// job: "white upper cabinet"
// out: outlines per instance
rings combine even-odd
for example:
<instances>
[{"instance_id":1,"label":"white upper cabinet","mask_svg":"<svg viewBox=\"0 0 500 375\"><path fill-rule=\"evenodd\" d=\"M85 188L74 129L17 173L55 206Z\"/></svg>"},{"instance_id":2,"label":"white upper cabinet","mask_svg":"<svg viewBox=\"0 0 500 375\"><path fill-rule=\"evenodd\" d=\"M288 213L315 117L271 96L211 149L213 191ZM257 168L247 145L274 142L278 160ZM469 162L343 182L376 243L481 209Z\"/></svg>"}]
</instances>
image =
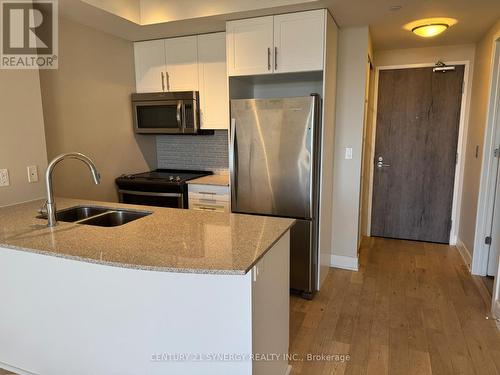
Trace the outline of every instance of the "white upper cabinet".
<instances>
[{"instance_id":1,"label":"white upper cabinet","mask_svg":"<svg viewBox=\"0 0 500 375\"><path fill-rule=\"evenodd\" d=\"M226 26L227 40L227 52L228 74L233 76L240 75L246 75L263 74L272 72L273 29L273 16L233 21L229 21Z\"/></svg>"},{"instance_id":2,"label":"white upper cabinet","mask_svg":"<svg viewBox=\"0 0 500 375\"><path fill-rule=\"evenodd\" d=\"M198 61L197 40L196 36L139 42L134 43L136 82L136 92L188 91L198 91Z\"/></svg>"},{"instance_id":3,"label":"white upper cabinet","mask_svg":"<svg viewBox=\"0 0 500 375\"><path fill-rule=\"evenodd\" d=\"M190 36L188 37L165 39L166 71L166 91L198 91L198 61L197 36Z\"/></svg>"},{"instance_id":4,"label":"white upper cabinet","mask_svg":"<svg viewBox=\"0 0 500 375\"><path fill-rule=\"evenodd\" d=\"M226 34L223 32L210 34L198 35L198 60L201 126L202 129L228 129L229 119L229 109L228 86L226 67Z\"/></svg>"},{"instance_id":5,"label":"white upper cabinet","mask_svg":"<svg viewBox=\"0 0 500 375\"><path fill-rule=\"evenodd\" d=\"M154 41L136 42L134 45L136 84L136 88L137 92L159 92L163 91L162 82L162 76L165 83L165 73L166 69L165 64L165 45L164 40L152 40Z\"/></svg>"},{"instance_id":6,"label":"white upper cabinet","mask_svg":"<svg viewBox=\"0 0 500 375\"><path fill-rule=\"evenodd\" d=\"M325 9L305 12L285 14L276 16L274 18L274 72L279 73L323 70L324 55L325 27Z\"/></svg>"},{"instance_id":7,"label":"white upper cabinet","mask_svg":"<svg viewBox=\"0 0 500 375\"><path fill-rule=\"evenodd\" d=\"M317 10L233 21L228 21L226 29L227 33L228 75L233 76L294 72L318 71L323 69L324 60L325 25L326 9Z\"/></svg>"}]
</instances>

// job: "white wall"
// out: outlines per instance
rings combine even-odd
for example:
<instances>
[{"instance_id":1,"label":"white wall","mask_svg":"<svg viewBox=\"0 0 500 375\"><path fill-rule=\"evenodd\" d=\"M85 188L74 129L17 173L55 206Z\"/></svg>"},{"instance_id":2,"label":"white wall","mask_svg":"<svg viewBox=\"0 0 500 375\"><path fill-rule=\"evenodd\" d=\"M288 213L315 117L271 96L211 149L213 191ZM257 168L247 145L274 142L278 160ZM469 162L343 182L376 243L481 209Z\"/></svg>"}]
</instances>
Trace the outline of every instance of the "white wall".
<instances>
[{"instance_id":1,"label":"white wall","mask_svg":"<svg viewBox=\"0 0 500 375\"><path fill-rule=\"evenodd\" d=\"M464 181L464 195L462 201L462 224L460 228L460 236L465 244L472 253L484 244L482 237L484 235L482 225L478 226L476 239L476 219L478 219L478 224L482 224L482 220L487 219L483 216L477 216L478 212L485 209L484 194L481 198L482 201L478 203L480 188L480 183L487 183L481 180L481 172L483 168L488 168L489 160L484 153L486 130L488 119L489 105L493 71L493 48L495 41L500 38L500 19L486 34L477 45L475 59L474 80L472 88L472 95L470 115L469 138L467 144L467 150ZM480 273L481 251L477 256L473 253L473 273ZM477 146L479 152L477 157L475 151ZM484 185L481 189L487 189Z\"/></svg>"},{"instance_id":2,"label":"white wall","mask_svg":"<svg viewBox=\"0 0 500 375\"><path fill-rule=\"evenodd\" d=\"M369 32L368 27L342 28L339 33L339 42L337 86L337 92L334 167L333 206L333 227L332 234L333 250L332 265L336 266L336 258L357 265L361 180L362 150L365 106L365 93L367 80L366 69L369 47ZM345 150L348 146L353 149L353 159L349 160L344 160Z\"/></svg>"},{"instance_id":3,"label":"white wall","mask_svg":"<svg viewBox=\"0 0 500 375\"><path fill-rule=\"evenodd\" d=\"M390 50L385 50L375 51L374 56L374 62L376 66L388 66L414 64L434 64L437 60L441 60L445 62L454 61L462 61L467 60L472 62L474 60L475 46L472 44L466 44L464 45L458 45L435 47L417 48Z\"/></svg>"},{"instance_id":4,"label":"white wall","mask_svg":"<svg viewBox=\"0 0 500 375\"><path fill-rule=\"evenodd\" d=\"M322 148L321 187L321 198L319 227L319 289L326 278L331 263L332 255L332 231L333 209L333 173L335 124L337 85L338 59L338 38L339 30L332 16L327 12L326 33L326 41L324 73L323 110Z\"/></svg>"},{"instance_id":5,"label":"white wall","mask_svg":"<svg viewBox=\"0 0 500 375\"><path fill-rule=\"evenodd\" d=\"M60 164L54 172L55 196L108 201L118 201L114 179L122 174L142 172L156 167L156 148L154 136L134 135L130 96L135 90L133 43L60 17L59 24L59 70L47 70L40 73L47 145L47 154L50 159L61 153L77 151L85 154L92 158L101 174L101 185L94 185L87 168L82 162L68 160Z\"/></svg>"},{"instance_id":6,"label":"white wall","mask_svg":"<svg viewBox=\"0 0 500 375\"><path fill-rule=\"evenodd\" d=\"M315 2L318 0L254 0L250 1L244 0L213 0L209 1L203 0L191 0L187 1L169 0L142 0L140 4L141 12L141 20L142 24L152 24L162 22L176 21L195 18L242 12L275 7L279 7L310 2Z\"/></svg>"},{"instance_id":7,"label":"white wall","mask_svg":"<svg viewBox=\"0 0 500 375\"><path fill-rule=\"evenodd\" d=\"M45 193L43 178L47 163L43 118L38 70L0 70L0 169L8 168L10 176L10 187L0 187L0 206L8 205L43 197ZM27 166L38 165L39 183L28 183Z\"/></svg>"},{"instance_id":8,"label":"white wall","mask_svg":"<svg viewBox=\"0 0 500 375\"><path fill-rule=\"evenodd\" d=\"M102 9L106 11L117 15L130 21L140 24L141 22L141 11L140 6L141 0L82 0L89 4Z\"/></svg>"}]
</instances>

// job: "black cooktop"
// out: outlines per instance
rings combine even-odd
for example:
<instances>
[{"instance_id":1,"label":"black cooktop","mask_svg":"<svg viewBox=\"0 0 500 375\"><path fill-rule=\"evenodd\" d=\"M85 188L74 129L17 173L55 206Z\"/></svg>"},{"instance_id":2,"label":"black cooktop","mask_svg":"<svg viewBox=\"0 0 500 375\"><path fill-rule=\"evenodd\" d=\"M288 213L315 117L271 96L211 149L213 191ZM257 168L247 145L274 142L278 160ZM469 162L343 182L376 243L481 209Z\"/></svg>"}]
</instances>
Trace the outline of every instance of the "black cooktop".
<instances>
[{"instance_id":1,"label":"black cooktop","mask_svg":"<svg viewBox=\"0 0 500 375\"><path fill-rule=\"evenodd\" d=\"M117 178L116 182L119 186L124 183L137 185L154 183L163 185L166 184L179 185L183 184L187 181L212 174L212 172L208 171L185 170L165 169L157 169L157 170L135 174L123 175Z\"/></svg>"}]
</instances>

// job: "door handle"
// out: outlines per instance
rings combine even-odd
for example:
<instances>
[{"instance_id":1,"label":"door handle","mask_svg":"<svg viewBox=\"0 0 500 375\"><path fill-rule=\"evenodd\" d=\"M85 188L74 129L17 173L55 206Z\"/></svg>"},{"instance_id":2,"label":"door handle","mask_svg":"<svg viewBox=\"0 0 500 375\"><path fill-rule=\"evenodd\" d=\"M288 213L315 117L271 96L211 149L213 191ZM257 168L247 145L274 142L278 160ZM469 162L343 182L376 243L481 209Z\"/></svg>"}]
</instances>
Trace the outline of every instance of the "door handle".
<instances>
[{"instance_id":1,"label":"door handle","mask_svg":"<svg viewBox=\"0 0 500 375\"><path fill-rule=\"evenodd\" d=\"M233 117L231 120L230 147L229 159L230 163L230 172L231 188L232 202L236 207L238 192L238 188L237 184L238 182L237 178L238 168L237 161L238 163L237 157L237 153L236 146L237 148L236 139L236 121Z\"/></svg>"},{"instance_id":2,"label":"door handle","mask_svg":"<svg viewBox=\"0 0 500 375\"><path fill-rule=\"evenodd\" d=\"M392 165L384 163L383 158L384 157L379 156L377 160L376 167L377 165L377 169L378 168L390 167Z\"/></svg>"},{"instance_id":3,"label":"door handle","mask_svg":"<svg viewBox=\"0 0 500 375\"><path fill-rule=\"evenodd\" d=\"M278 54L278 47L275 46L274 51L274 69L277 70L278 68L278 59L277 61Z\"/></svg>"},{"instance_id":4,"label":"door handle","mask_svg":"<svg viewBox=\"0 0 500 375\"><path fill-rule=\"evenodd\" d=\"M380 168L389 167L392 165L381 162L383 161L378 161L380 162L377 162L377 167Z\"/></svg>"},{"instance_id":5,"label":"door handle","mask_svg":"<svg viewBox=\"0 0 500 375\"><path fill-rule=\"evenodd\" d=\"M268 71L272 70L271 69L271 48L268 47L267 50L268 66Z\"/></svg>"}]
</instances>

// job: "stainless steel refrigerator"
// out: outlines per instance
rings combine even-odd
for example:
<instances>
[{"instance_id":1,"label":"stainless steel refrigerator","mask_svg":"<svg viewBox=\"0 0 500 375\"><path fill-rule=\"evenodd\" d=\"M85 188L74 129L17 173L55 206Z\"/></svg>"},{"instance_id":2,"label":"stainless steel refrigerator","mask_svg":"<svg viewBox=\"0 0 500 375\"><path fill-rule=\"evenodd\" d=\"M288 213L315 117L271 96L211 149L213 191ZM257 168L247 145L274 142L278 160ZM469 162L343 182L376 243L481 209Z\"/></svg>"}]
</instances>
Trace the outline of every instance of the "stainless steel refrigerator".
<instances>
[{"instance_id":1,"label":"stainless steel refrigerator","mask_svg":"<svg viewBox=\"0 0 500 375\"><path fill-rule=\"evenodd\" d=\"M290 283L291 289L300 293L306 298L312 298L317 286L319 192L321 129L320 112L321 100L317 93L307 97L278 98L268 99L239 99L231 100L230 164L232 191L232 212L296 218L297 222L291 230L291 246Z\"/></svg>"}]
</instances>

